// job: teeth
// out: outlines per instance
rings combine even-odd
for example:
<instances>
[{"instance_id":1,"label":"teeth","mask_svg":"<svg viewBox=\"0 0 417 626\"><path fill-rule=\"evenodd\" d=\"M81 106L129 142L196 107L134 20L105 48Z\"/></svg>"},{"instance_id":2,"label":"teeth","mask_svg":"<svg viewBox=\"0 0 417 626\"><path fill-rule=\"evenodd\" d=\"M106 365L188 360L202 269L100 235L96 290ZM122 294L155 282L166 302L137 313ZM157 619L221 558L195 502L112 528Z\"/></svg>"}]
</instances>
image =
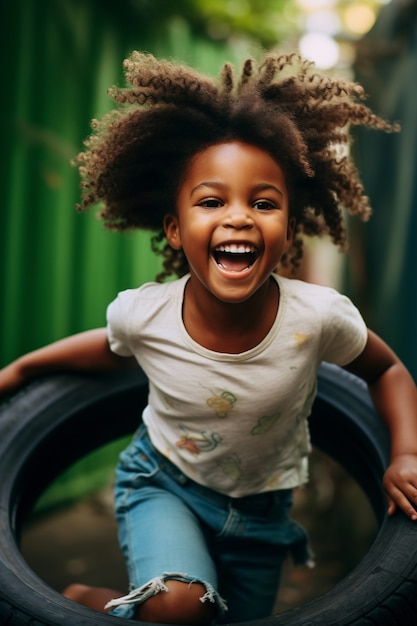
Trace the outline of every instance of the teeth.
<instances>
[{"instance_id":1,"label":"teeth","mask_svg":"<svg viewBox=\"0 0 417 626\"><path fill-rule=\"evenodd\" d=\"M253 246L241 244L240 245L234 244L227 244L225 245L221 245L216 248L216 251L229 253L236 254L242 254L255 252L255 248Z\"/></svg>"}]
</instances>

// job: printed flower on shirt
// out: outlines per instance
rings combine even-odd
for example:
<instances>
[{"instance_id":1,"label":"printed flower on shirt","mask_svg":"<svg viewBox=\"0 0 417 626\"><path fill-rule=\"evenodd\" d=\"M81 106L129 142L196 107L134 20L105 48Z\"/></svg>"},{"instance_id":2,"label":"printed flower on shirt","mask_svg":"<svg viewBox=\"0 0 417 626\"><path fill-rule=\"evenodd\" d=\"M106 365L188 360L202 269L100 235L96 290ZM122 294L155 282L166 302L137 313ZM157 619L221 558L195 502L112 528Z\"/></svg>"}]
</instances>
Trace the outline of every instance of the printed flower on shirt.
<instances>
[{"instance_id":1,"label":"printed flower on shirt","mask_svg":"<svg viewBox=\"0 0 417 626\"><path fill-rule=\"evenodd\" d=\"M300 346L306 343L310 338L310 334L307 333L297 332L294 335L294 339L297 345Z\"/></svg>"},{"instance_id":2,"label":"printed flower on shirt","mask_svg":"<svg viewBox=\"0 0 417 626\"><path fill-rule=\"evenodd\" d=\"M193 454L198 455L202 452L210 452L216 448L222 440L221 434L215 432L209 433L202 431L198 434L191 434L184 425L180 427L184 434L181 437L176 443L177 447L187 450Z\"/></svg>"},{"instance_id":3,"label":"printed flower on shirt","mask_svg":"<svg viewBox=\"0 0 417 626\"><path fill-rule=\"evenodd\" d=\"M207 405L212 408L218 417L223 418L227 417L228 412L233 409L235 404L237 400L234 394L228 391L223 391L218 395L214 395L206 400Z\"/></svg>"},{"instance_id":4,"label":"printed flower on shirt","mask_svg":"<svg viewBox=\"0 0 417 626\"><path fill-rule=\"evenodd\" d=\"M278 420L281 414L279 411L274 414L269 416L263 416L259 418L257 425L252 428L251 433L253 435L260 435L268 433L270 430Z\"/></svg>"},{"instance_id":5,"label":"printed flower on shirt","mask_svg":"<svg viewBox=\"0 0 417 626\"><path fill-rule=\"evenodd\" d=\"M230 456L218 462L219 466L225 475L232 480L236 481L242 476L243 472L241 465L241 461L239 457L235 456Z\"/></svg>"}]
</instances>

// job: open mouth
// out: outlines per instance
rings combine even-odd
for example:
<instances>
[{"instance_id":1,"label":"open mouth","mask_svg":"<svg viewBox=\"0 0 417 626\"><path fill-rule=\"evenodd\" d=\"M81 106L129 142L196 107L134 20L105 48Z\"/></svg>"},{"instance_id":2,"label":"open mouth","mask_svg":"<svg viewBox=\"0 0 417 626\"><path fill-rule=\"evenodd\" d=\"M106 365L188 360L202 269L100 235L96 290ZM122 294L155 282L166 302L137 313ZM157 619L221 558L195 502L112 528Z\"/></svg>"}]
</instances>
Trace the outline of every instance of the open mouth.
<instances>
[{"instance_id":1,"label":"open mouth","mask_svg":"<svg viewBox=\"0 0 417 626\"><path fill-rule=\"evenodd\" d=\"M246 244L225 244L215 248L213 255L217 264L223 269L234 272L241 272L250 268L254 263L258 257L258 251L254 246Z\"/></svg>"}]
</instances>

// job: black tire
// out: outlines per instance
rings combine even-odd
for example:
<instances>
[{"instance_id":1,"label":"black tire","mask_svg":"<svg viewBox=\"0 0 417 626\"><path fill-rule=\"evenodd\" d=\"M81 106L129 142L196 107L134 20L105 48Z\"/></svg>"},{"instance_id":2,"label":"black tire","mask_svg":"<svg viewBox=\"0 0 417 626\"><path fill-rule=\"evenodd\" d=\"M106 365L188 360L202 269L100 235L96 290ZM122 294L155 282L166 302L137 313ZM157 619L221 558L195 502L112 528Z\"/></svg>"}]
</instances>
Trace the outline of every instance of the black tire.
<instances>
[{"instance_id":1,"label":"black tire","mask_svg":"<svg viewBox=\"0 0 417 626\"><path fill-rule=\"evenodd\" d=\"M43 582L27 565L19 550L19 536L22 523L36 500L48 484L73 462L101 445L131 432L136 428L141 411L147 401L147 380L142 372L97 375L59 375L32 383L0 408L0 624L11 626L108 626L122 624L119 619L87 609L66 599ZM385 513L386 505L381 486L381 478L389 458L387 431L373 409L365 386L357 378L334 366L324 365L319 369L318 393L310 421L313 443L341 463L363 488L373 506L380 525L378 536L366 555L354 570L329 592L291 611L252 623L274 626L412 626L417 624L417 526L400 513L388 519Z\"/></svg>"}]
</instances>

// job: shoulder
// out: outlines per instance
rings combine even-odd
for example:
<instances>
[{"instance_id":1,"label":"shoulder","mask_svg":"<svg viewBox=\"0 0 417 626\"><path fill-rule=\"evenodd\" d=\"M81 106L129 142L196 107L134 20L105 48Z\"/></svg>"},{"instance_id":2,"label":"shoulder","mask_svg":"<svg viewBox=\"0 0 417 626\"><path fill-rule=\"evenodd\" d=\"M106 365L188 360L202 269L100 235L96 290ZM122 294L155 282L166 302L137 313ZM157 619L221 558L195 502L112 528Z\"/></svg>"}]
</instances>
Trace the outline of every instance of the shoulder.
<instances>
[{"instance_id":1,"label":"shoulder","mask_svg":"<svg viewBox=\"0 0 417 626\"><path fill-rule=\"evenodd\" d=\"M120 354L124 354L125 346L129 347L130 353L134 353L133 337L137 342L145 329L148 335L158 335L161 327L171 327L181 309L181 305L186 278L187 277L168 283L147 283L135 289L130 289L120 292L116 298L108 307L106 316L109 340L112 350Z\"/></svg>"},{"instance_id":2,"label":"shoulder","mask_svg":"<svg viewBox=\"0 0 417 626\"><path fill-rule=\"evenodd\" d=\"M357 308L348 297L329 287L311 284L296 280L278 277L278 282L286 311L286 318L289 324L297 327L301 324L315 333L319 341L319 352L321 360L324 360L342 365L352 361L364 348L367 338L367 328L362 316Z\"/></svg>"},{"instance_id":3,"label":"shoulder","mask_svg":"<svg viewBox=\"0 0 417 626\"><path fill-rule=\"evenodd\" d=\"M110 324L114 324L119 323L122 319L125 326L134 320L138 321L140 319L144 322L155 315L159 311L173 307L178 305L178 300L182 300L187 277L186 276L178 280L167 283L146 283L138 288L125 290L119 293L115 299L110 304L107 309L107 319Z\"/></svg>"},{"instance_id":4,"label":"shoulder","mask_svg":"<svg viewBox=\"0 0 417 626\"><path fill-rule=\"evenodd\" d=\"M295 301L305 305L314 305L314 303L320 306L325 306L329 303L340 300L350 300L333 288L316 284L304 282L300 280L287 278L280 276L275 276L281 292L283 296L291 301Z\"/></svg>"},{"instance_id":5,"label":"shoulder","mask_svg":"<svg viewBox=\"0 0 417 626\"><path fill-rule=\"evenodd\" d=\"M120 292L114 302L118 301L125 307L136 306L140 303L144 303L168 301L183 297L184 288L188 277L186 276L180 279L166 283L160 283L152 282L146 283L139 287L134 289L128 289Z\"/></svg>"},{"instance_id":6,"label":"shoulder","mask_svg":"<svg viewBox=\"0 0 417 626\"><path fill-rule=\"evenodd\" d=\"M342 321L345 317L356 319L363 319L355 304L345 295L330 287L309 283L294 279L290 279L278 276L277 279L282 296L288 307L294 311L298 310L307 315L312 315L316 313L325 325L327 321L333 322L339 317Z\"/></svg>"}]
</instances>

